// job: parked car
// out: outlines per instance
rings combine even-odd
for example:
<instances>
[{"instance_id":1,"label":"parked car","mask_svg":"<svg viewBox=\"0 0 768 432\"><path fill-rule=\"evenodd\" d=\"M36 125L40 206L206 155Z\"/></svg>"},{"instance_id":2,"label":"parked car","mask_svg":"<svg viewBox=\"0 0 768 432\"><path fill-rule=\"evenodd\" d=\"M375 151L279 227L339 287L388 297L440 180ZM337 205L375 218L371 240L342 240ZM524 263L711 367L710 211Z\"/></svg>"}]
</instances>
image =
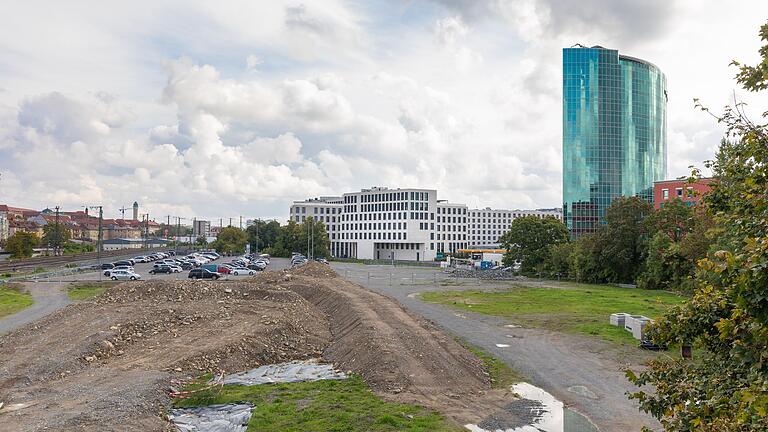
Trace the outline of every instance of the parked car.
<instances>
[{"instance_id":1,"label":"parked car","mask_svg":"<svg viewBox=\"0 0 768 432\"><path fill-rule=\"evenodd\" d=\"M218 266L217 267L217 272L223 274L230 274L231 272L231 267L230 267L226 265L220 265Z\"/></svg>"},{"instance_id":2,"label":"parked car","mask_svg":"<svg viewBox=\"0 0 768 432\"><path fill-rule=\"evenodd\" d=\"M128 266L132 267L134 265L131 261L127 260L123 260L121 261L117 261L112 263L115 267L120 266Z\"/></svg>"},{"instance_id":3,"label":"parked car","mask_svg":"<svg viewBox=\"0 0 768 432\"><path fill-rule=\"evenodd\" d=\"M102 263L100 268L103 270L107 269L111 269L115 267L115 265L111 263Z\"/></svg>"},{"instance_id":4,"label":"parked car","mask_svg":"<svg viewBox=\"0 0 768 432\"><path fill-rule=\"evenodd\" d=\"M323 264L329 265L329 261L324 258L317 258L314 260Z\"/></svg>"},{"instance_id":5,"label":"parked car","mask_svg":"<svg viewBox=\"0 0 768 432\"><path fill-rule=\"evenodd\" d=\"M134 268L131 266L126 266L122 265L120 266L116 266L111 269L108 269L103 272L104 276L110 276L112 272L121 270L125 270L129 271L134 272Z\"/></svg>"},{"instance_id":6,"label":"parked car","mask_svg":"<svg viewBox=\"0 0 768 432\"><path fill-rule=\"evenodd\" d=\"M245 268L256 271L262 271L266 268L255 264L250 264Z\"/></svg>"},{"instance_id":7,"label":"parked car","mask_svg":"<svg viewBox=\"0 0 768 432\"><path fill-rule=\"evenodd\" d=\"M201 268L197 268L190 270L187 278L194 279L213 279L215 280L220 278L222 276L218 273L209 271L209 270Z\"/></svg>"},{"instance_id":8,"label":"parked car","mask_svg":"<svg viewBox=\"0 0 768 432\"><path fill-rule=\"evenodd\" d=\"M161 274L163 273L170 274L174 272L171 266L163 265L162 265L154 267L154 268L148 272L151 274Z\"/></svg>"},{"instance_id":9,"label":"parked car","mask_svg":"<svg viewBox=\"0 0 768 432\"><path fill-rule=\"evenodd\" d=\"M142 279L140 275L134 272L127 270L115 270L110 275L111 280L137 280Z\"/></svg>"},{"instance_id":10,"label":"parked car","mask_svg":"<svg viewBox=\"0 0 768 432\"><path fill-rule=\"evenodd\" d=\"M233 269L231 273L234 275L254 275L254 270L249 269L244 267L237 267Z\"/></svg>"},{"instance_id":11,"label":"parked car","mask_svg":"<svg viewBox=\"0 0 768 432\"><path fill-rule=\"evenodd\" d=\"M180 266L182 270L189 270L195 267L194 266L194 265L190 263L186 262L182 262L182 263L178 265Z\"/></svg>"}]
</instances>

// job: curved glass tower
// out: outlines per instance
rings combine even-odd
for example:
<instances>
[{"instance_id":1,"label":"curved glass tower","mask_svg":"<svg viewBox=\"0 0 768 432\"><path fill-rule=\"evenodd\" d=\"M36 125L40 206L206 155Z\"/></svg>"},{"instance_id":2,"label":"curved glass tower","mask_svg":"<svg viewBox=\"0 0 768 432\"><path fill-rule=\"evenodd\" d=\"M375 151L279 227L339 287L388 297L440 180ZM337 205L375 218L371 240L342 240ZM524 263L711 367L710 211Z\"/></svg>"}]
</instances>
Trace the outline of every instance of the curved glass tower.
<instances>
[{"instance_id":1,"label":"curved glass tower","mask_svg":"<svg viewBox=\"0 0 768 432\"><path fill-rule=\"evenodd\" d=\"M597 46L589 48L580 46L563 49L563 218L574 238L595 230L604 220L605 210L616 196L637 196L653 202L653 183L666 178L667 153L666 132L666 109L667 97L665 76L654 64L638 59L621 55L617 51Z\"/></svg>"}]
</instances>

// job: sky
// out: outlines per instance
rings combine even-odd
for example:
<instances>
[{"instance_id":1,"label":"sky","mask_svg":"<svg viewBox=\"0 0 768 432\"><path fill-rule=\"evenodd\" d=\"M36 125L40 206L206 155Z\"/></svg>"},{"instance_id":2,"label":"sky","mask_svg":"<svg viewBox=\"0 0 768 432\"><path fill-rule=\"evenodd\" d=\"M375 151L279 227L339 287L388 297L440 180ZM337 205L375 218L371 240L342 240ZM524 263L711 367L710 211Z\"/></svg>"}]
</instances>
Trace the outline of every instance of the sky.
<instances>
[{"instance_id":1,"label":"sky","mask_svg":"<svg viewBox=\"0 0 768 432\"><path fill-rule=\"evenodd\" d=\"M758 29L768 16L768 1L665 0L563 1L554 0L296 1L46 1L0 2L0 203L39 209L56 206L72 210L101 205L107 217L119 217L119 210L138 200L141 212L161 222L168 216L214 220L243 217L286 220L291 201L338 194L375 186L438 189L438 198L478 207L522 209L562 206L562 48L576 44L605 46L653 62L666 74L668 89L668 179L686 175L689 167L713 159L724 129L710 116L694 108L694 97L716 112L737 98L755 117L766 110L766 98L743 91L734 81L733 59L752 64L758 60Z\"/></svg>"}]
</instances>

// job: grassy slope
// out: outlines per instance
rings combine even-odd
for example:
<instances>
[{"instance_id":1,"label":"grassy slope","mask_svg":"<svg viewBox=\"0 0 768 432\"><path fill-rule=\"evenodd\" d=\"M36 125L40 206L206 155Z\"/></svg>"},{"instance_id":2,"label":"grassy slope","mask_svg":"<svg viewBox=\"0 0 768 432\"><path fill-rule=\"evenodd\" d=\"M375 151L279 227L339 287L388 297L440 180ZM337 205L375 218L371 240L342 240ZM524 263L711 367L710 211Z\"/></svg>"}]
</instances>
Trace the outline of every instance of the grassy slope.
<instances>
[{"instance_id":1,"label":"grassy slope","mask_svg":"<svg viewBox=\"0 0 768 432\"><path fill-rule=\"evenodd\" d=\"M15 313L28 307L33 304L32 296L27 293L23 293L11 287L5 286L0 286L0 318Z\"/></svg>"},{"instance_id":2,"label":"grassy slope","mask_svg":"<svg viewBox=\"0 0 768 432\"><path fill-rule=\"evenodd\" d=\"M457 432L461 429L445 421L440 414L414 406L384 402L369 389L361 378L355 376L346 380L332 380L312 382L242 386L228 385L219 390L208 390L195 394L189 399L176 401L176 407L201 406L221 403L252 402L255 406L247 431L283 431L287 432L328 431L369 431L373 432L406 431L414 432L429 431Z\"/></svg>"},{"instance_id":3,"label":"grassy slope","mask_svg":"<svg viewBox=\"0 0 768 432\"><path fill-rule=\"evenodd\" d=\"M684 297L662 291L652 291L597 285L574 284L561 288L540 288L513 286L503 291L455 291L422 293L421 298L426 301L453 306L465 310L507 318L516 323L528 326L548 328L552 330L593 335L614 342L636 343L629 332L609 324L609 314L617 312L645 315L651 318L657 318L672 305L683 302Z\"/></svg>"},{"instance_id":4,"label":"grassy slope","mask_svg":"<svg viewBox=\"0 0 768 432\"><path fill-rule=\"evenodd\" d=\"M67 290L67 294L69 298L76 301L89 299L98 295L111 286L115 285L115 282L94 282L90 283L83 283L69 286Z\"/></svg>"}]
</instances>

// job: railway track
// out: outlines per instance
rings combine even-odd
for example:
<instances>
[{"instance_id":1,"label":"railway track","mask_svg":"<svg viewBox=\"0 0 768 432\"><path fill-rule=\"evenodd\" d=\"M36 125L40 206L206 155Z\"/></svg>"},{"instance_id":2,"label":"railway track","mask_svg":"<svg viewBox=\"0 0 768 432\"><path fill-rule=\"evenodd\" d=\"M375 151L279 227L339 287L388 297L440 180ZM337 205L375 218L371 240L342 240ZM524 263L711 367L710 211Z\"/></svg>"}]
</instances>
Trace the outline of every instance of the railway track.
<instances>
[{"instance_id":1,"label":"railway track","mask_svg":"<svg viewBox=\"0 0 768 432\"><path fill-rule=\"evenodd\" d=\"M38 257L17 261L6 261L0 262L0 274L22 272L39 268L51 268L79 262L95 261L98 257L96 252L92 252L83 254L56 256ZM148 253L164 251L169 249L165 248L146 249L143 248L139 249L126 249L110 251L102 251L101 256L103 262L108 262L110 258L119 257L129 255L143 255Z\"/></svg>"}]
</instances>

